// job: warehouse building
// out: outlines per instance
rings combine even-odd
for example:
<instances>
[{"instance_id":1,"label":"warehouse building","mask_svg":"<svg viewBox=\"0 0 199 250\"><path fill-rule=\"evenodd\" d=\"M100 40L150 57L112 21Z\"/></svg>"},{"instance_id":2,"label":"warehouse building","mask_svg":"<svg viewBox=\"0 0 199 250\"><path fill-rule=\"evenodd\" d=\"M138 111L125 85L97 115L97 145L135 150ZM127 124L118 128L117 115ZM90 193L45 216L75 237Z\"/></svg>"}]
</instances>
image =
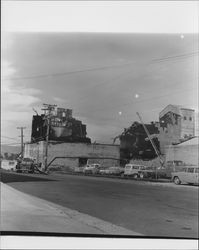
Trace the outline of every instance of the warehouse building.
<instances>
[{"instance_id":1,"label":"warehouse building","mask_svg":"<svg viewBox=\"0 0 199 250\"><path fill-rule=\"evenodd\" d=\"M166 157L166 162L175 162L184 163L180 165L190 165L199 166L199 137L195 137L193 138L188 140L181 143L178 143L174 145L170 145L165 147Z\"/></svg>"},{"instance_id":2,"label":"warehouse building","mask_svg":"<svg viewBox=\"0 0 199 250\"><path fill-rule=\"evenodd\" d=\"M48 157L47 161L51 166L55 165L58 166L62 166L65 168L69 168L73 169L76 167L86 166L87 162L92 163L101 163L105 167L118 166L120 162L120 149L119 145L101 144L79 143L60 142L56 141L50 141L48 145ZM45 157L46 141L40 141L36 143L25 144L24 153L24 158L30 158L35 159L37 163L42 163L44 166Z\"/></svg>"}]
</instances>

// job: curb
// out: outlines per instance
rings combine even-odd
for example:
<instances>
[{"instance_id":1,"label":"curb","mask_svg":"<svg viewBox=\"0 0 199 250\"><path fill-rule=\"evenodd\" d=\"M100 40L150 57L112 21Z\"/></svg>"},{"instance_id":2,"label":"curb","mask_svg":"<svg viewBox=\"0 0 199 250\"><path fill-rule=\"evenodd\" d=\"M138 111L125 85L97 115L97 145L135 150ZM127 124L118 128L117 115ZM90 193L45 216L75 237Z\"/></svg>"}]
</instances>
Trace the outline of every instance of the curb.
<instances>
[{"instance_id":1,"label":"curb","mask_svg":"<svg viewBox=\"0 0 199 250\"><path fill-rule=\"evenodd\" d=\"M51 172L49 172L49 176L51 173L54 174L63 174L70 175L85 176L96 177L107 178L116 179L129 180L138 181L143 182L141 181L147 182L164 183L171 183L173 182L169 179L146 179L148 178L139 179L141 178L135 179L133 177L129 177L113 176L106 175L92 174L86 174L71 172L57 171L53 171Z\"/></svg>"}]
</instances>

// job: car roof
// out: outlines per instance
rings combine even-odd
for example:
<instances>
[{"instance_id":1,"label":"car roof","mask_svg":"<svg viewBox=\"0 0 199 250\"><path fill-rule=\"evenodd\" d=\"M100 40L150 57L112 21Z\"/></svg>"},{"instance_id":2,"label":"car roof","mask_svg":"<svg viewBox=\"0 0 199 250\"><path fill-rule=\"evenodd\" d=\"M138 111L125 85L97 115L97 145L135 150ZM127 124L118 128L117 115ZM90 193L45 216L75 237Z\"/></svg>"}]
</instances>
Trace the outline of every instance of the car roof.
<instances>
[{"instance_id":1,"label":"car roof","mask_svg":"<svg viewBox=\"0 0 199 250\"><path fill-rule=\"evenodd\" d=\"M23 158L22 160L28 161L32 161L32 159L28 158Z\"/></svg>"},{"instance_id":2,"label":"car roof","mask_svg":"<svg viewBox=\"0 0 199 250\"><path fill-rule=\"evenodd\" d=\"M127 164L124 166L138 166L139 167L140 166L141 167L145 165L133 164L129 163L131 164Z\"/></svg>"}]
</instances>

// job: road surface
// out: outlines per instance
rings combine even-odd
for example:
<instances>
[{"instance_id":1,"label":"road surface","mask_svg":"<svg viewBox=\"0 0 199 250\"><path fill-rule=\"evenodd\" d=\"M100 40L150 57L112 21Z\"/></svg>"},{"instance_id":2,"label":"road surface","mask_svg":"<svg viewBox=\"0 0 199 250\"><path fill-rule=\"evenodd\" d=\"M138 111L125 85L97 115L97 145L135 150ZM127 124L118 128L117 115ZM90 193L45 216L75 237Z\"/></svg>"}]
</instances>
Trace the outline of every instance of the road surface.
<instances>
[{"instance_id":1,"label":"road surface","mask_svg":"<svg viewBox=\"0 0 199 250\"><path fill-rule=\"evenodd\" d=\"M118 179L103 178L84 176L79 176L55 174L46 176L35 174L20 174L3 172L1 181L20 191L46 200L68 208L76 210L82 213L90 215L122 227L142 234L146 236L167 237L179 237L198 238L198 186L193 186L183 185L177 186L172 183L152 183Z\"/></svg>"}]
</instances>

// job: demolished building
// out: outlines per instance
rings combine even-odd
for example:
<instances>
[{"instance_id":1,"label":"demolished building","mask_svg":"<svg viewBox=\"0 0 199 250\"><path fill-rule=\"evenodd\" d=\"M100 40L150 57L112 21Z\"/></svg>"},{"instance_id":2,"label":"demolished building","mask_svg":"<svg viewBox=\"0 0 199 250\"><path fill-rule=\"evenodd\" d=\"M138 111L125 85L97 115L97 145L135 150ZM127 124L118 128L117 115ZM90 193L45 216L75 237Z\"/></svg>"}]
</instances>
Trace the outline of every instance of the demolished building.
<instances>
[{"instance_id":1,"label":"demolished building","mask_svg":"<svg viewBox=\"0 0 199 250\"><path fill-rule=\"evenodd\" d=\"M118 145L91 143L91 139L87 136L86 125L72 116L72 110L70 109L57 108L56 105L47 105L46 103L47 108L44 107L44 114L38 115L33 115L32 124L31 143L25 143L24 150L24 157L27 158L34 159L36 163L43 166L48 165L45 167L61 167L63 171L70 169L70 171L78 167L82 167L91 162L92 161L99 163L106 167L111 166L118 166L120 161L120 149ZM48 140L46 139L48 134Z\"/></svg>"},{"instance_id":2,"label":"demolished building","mask_svg":"<svg viewBox=\"0 0 199 250\"><path fill-rule=\"evenodd\" d=\"M72 142L91 143L91 139L86 136L87 134L86 129L86 125L81 123L81 121L76 119L72 117L72 109L56 108L54 111L52 116L50 120L49 136L49 140L53 141ZM37 114L38 115L33 115L32 124L32 128L31 141L32 143L41 141L45 140L47 132L47 128L46 115L44 114L39 115Z\"/></svg>"},{"instance_id":3,"label":"demolished building","mask_svg":"<svg viewBox=\"0 0 199 250\"><path fill-rule=\"evenodd\" d=\"M121 158L130 159L152 159L156 157L158 157L157 156L153 147L151 144L150 140L149 140L145 131L142 124L138 122L134 122L129 128L125 129L124 129L123 133L119 136L120 142L120 152ZM159 143L158 136L159 132L158 127L158 123L151 122L151 124L145 124L146 128L147 128L156 147L159 151Z\"/></svg>"},{"instance_id":4,"label":"demolished building","mask_svg":"<svg viewBox=\"0 0 199 250\"><path fill-rule=\"evenodd\" d=\"M153 139L154 144L162 156L166 155L168 151L168 147L184 142L191 139L195 137L195 110L187 108L177 105L172 105L170 104L163 109L159 114L159 122L151 122L151 124L144 124L148 130L150 135ZM135 122L127 129L124 129L124 132L119 136L120 142L120 147L121 157L131 159L152 159L157 156L152 146L141 123Z\"/></svg>"}]
</instances>

